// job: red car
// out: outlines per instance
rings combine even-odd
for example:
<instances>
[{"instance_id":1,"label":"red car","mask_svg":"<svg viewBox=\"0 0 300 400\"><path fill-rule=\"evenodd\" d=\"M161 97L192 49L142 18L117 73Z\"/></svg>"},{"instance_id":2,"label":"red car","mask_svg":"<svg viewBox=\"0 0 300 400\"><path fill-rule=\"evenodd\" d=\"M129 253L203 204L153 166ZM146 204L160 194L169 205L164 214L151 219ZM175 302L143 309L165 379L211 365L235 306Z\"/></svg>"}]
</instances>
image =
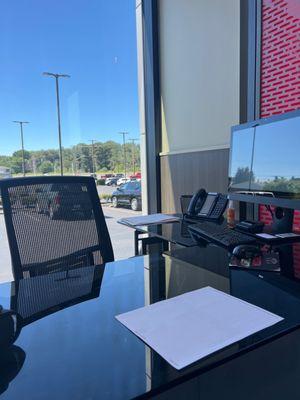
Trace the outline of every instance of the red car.
<instances>
[{"instance_id":1,"label":"red car","mask_svg":"<svg viewBox=\"0 0 300 400\"><path fill-rule=\"evenodd\" d=\"M141 172L139 172L135 173L135 174L130 176L130 179L141 179Z\"/></svg>"},{"instance_id":2,"label":"red car","mask_svg":"<svg viewBox=\"0 0 300 400\"><path fill-rule=\"evenodd\" d=\"M107 173L109 174L104 174L100 176L101 179L105 179L110 178L114 176L114 174L111 174Z\"/></svg>"}]
</instances>

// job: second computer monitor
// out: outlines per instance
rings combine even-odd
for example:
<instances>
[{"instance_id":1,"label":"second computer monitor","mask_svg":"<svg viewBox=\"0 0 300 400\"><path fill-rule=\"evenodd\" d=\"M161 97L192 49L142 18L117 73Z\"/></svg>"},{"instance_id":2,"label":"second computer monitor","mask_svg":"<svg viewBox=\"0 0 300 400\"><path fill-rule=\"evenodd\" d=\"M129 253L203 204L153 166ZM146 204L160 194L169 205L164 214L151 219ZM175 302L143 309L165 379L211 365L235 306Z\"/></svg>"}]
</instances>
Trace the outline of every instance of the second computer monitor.
<instances>
[{"instance_id":1,"label":"second computer monitor","mask_svg":"<svg viewBox=\"0 0 300 400\"><path fill-rule=\"evenodd\" d=\"M300 116L291 118L257 126L255 130L253 153L252 173L250 186L250 190L257 191L271 192L280 197L295 198L300 198L300 158L299 154L300 144Z\"/></svg>"},{"instance_id":2,"label":"second computer monitor","mask_svg":"<svg viewBox=\"0 0 300 400\"><path fill-rule=\"evenodd\" d=\"M300 199L300 158L299 154L300 142L300 112L297 111L280 116L254 121L248 124L233 127L232 131L230 157L229 176L229 191L238 191L267 192L272 193L275 197L293 199Z\"/></svg>"}]
</instances>

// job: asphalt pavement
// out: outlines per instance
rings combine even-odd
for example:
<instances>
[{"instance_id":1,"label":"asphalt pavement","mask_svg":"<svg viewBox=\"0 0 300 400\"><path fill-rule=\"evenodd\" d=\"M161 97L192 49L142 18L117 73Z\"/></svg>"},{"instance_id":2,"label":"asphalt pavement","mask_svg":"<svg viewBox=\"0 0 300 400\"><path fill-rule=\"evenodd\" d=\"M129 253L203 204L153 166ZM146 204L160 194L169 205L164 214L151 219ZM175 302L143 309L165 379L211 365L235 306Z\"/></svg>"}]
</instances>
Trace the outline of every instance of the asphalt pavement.
<instances>
[{"instance_id":1,"label":"asphalt pavement","mask_svg":"<svg viewBox=\"0 0 300 400\"><path fill-rule=\"evenodd\" d=\"M133 229L117 223L120 218L124 218L141 215L143 213L133 211L127 208L113 208L105 204L103 207L104 214L106 218L106 221L112 242L115 258L116 260L121 259L128 258L134 256L134 231Z\"/></svg>"},{"instance_id":2,"label":"asphalt pavement","mask_svg":"<svg viewBox=\"0 0 300 400\"><path fill-rule=\"evenodd\" d=\"M57 240L55 246L60 246L59 252L72 252L74 246L79 242L88 241L94 234L90 221L52 221L45 215L40 215L28 212L25 217L24 224L28 225L28 231L23 234L30 234L30 241L31 253L25 255L30 262L40 259L44 259L47 255L41 252L43 246L47 247L51 237L61 237L61 240ZM114 209L109 205L103 205L103 209L112 243L116 260L129 257L134 256L134 230L117 223L120 218L140 215L142 212L135 212L129 209L123 208ZM10 281L13 277L12 274L10 256L5 227L4 218L3 214L0 214L0 258L1 262L0 273L0 282ZM75 240L71 243L65 239L65 235L61 235L63 231L66 236L68 231L75 235ZM86 235L83 234L86 230Z\"/></svg>"}]
</instances>

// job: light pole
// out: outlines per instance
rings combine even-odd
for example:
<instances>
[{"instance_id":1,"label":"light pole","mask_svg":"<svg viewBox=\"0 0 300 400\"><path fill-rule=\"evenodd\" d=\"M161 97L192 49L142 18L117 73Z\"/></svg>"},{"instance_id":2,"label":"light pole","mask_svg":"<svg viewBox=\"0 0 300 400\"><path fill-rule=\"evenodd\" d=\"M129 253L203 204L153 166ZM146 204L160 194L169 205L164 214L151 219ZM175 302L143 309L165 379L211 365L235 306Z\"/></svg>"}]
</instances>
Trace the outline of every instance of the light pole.
<instances>
[{"instance_id":1,"label":"light pole","mask_svg":"<svg viewBox=\"0 0 300 400\"><path fill-rule=\"evenodd\" d=\"M132 157L133 171L133 175L135 175L135 141L137 141L140 139L129 139L132 143Z\"/></svg>"},{"instance_id":2,"label":"light pole","mask_svg":"<svg viewBox=\"0 0 300 400\"><path fill-rule=\"evenodd\" d=\"M27 124L30 122L26 121L11 121L14 123L18 123L20 126L21 141L22 153L22 169L23 175L24 177L26 173L25 170L25 158L24 143L23 128L23 124Z\"/></svg>"},{"instance_id":3,"label":"light pole","mask_svg":"<svg viewBox=\"0 0 300 400\"><path fill-rule=\"evenodd\" d=\"M70 78L70 75L47 72L43 72L43 75L47 76L54 77L56 81L56 93L57 107L58 127L59 145L60 163L60 167L61 175L63 175L63 162L62 147L61 130L60 111L59 91L59 84L58 82L59 78Z\"/></svg>"},{"instance_id":4,"label":"light pole","mask_svg":"<svg viewBox=\"0 0 300 400\"><path fill-rule=\"evenodd\" d=\"M95 166L94 151L94 143L97 141L93 139L88 141L92 142L91 143L92 149L92 171L94 177L95 171Z\"/></svg>"},{"instance_id":5,"label":"light pole","mask_svg":"<svg viewBox=\"0 0 300 400\"><path fill-rule=\"evenodd\" d=\"M123 137L123 142L124 158L124 176L126 179L126 152L125 139L125 135L129 134L129 132L119 132L119 135L120 133Z\"/></svg>"}]
</instances>

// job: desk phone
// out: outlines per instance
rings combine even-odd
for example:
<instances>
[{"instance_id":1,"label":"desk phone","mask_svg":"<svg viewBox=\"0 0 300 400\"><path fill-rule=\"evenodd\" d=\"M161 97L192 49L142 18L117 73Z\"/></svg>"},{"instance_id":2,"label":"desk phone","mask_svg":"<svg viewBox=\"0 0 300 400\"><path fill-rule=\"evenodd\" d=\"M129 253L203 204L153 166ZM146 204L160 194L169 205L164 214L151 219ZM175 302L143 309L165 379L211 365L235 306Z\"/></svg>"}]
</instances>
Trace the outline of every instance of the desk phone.
<instances>
[{"instance_id":1,"label":"desk phone","mask_svg":"<svg viewBox=\"0 0 300 400\"><path fill-rule=\"evenodd\" d=\"M205 189L201 189L196 193L194 194L189 205L187 212L187 216L193 218L198 219L215 220L219 220L222 216L226 208L228 200L226 195L219 193L210 192L206 193Z\"/></svg>"}]
</instances>

